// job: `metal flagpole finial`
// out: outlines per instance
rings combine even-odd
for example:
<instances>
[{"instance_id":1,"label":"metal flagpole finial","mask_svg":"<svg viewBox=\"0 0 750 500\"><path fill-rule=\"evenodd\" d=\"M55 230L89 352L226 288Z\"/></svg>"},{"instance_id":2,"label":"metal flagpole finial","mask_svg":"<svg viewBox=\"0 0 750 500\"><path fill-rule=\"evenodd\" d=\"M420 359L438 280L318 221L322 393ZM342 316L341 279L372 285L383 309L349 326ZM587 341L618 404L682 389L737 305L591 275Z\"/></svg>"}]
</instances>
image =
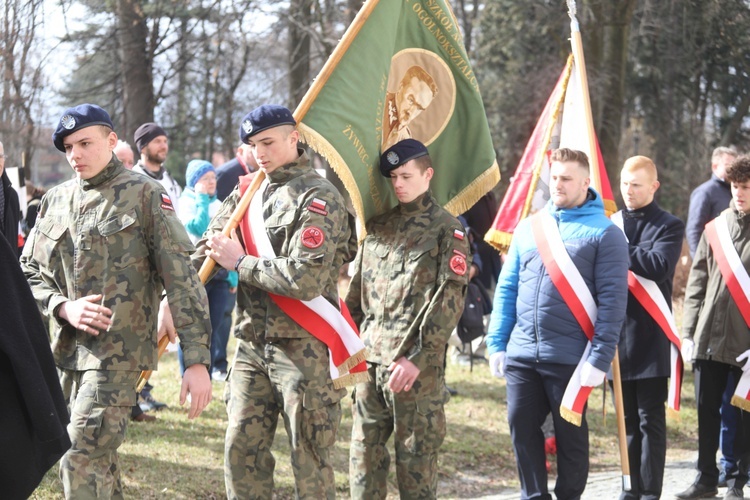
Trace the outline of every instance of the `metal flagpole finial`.
<instances>
[{"instance_id":1,"label":"metal flagpole finial","mask_svg":"<svg viewBox=\"0 0 750 500\"><path fill-rule=\"evenodd\" d=\"M572 31L579 31L579 27L577 17L576 19L577 9L575 0L566 0L568 8L568 14L571 20L571 27Z\"/></svg>"}]
</instances>

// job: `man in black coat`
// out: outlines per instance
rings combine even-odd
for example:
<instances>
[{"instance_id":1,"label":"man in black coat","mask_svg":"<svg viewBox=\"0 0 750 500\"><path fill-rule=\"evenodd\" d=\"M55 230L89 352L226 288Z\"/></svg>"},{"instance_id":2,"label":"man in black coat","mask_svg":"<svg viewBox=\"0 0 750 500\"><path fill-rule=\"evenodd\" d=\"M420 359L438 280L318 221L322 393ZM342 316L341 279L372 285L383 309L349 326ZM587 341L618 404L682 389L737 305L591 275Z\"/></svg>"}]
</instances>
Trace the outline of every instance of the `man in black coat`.
<instances>
[{"instance_id":1,"label":"man in black coat","mask_svg":"<svg viewBox=\"0 0 750 500\"><path fill-rule=\"evenodd\" d=\"M14 238L12 246L0 233L0 279L5 291L0 304L0 399L0 472L1 497L7 499L26 499L36 488L46 473L69 448L70 443L66 429L68 414L53 359L45 326L27 281L17 261Z\"/></svg>"},{"instance_id":2,"label":"man in black coat","mask_svg":"<svg viewBox=\"0 0 750 500\"><path fill-rule=\"evenodd\" d=\"M216 194L218 199L223 202L230 194L237 184L240 177L250 173L256 171L258 167L253 156L249 145L241 144L237 149L235 158L217 168L216 172L217 178L217 189Z\"/></svg>"},{"instance_id":3,"label":"man in black coat","mask_svg":"<svg viewBox=\"0 0 750 500\"><path fill-rule=\"evenodd\" d=\"M18 246L18 233L20 217L20 206L17 192L14 189L5 169L5 161L6 157L3 145L0 141L0 231L11 245L17 260L20 254Z\"/></svg>"},{"instance_id":4,"label":"man in black coat","mask_svg":"<svg viewBox=\"0 0 750 500\"><path fill-rule=\"evenodd\" d=\"M672 345L665 332L630 289L628 294L627 313L618 345L621 364L622 386L632 488L629 492L622 492L620 499L657 499L661 496L666 452L666 426L665 403L667 399ZM660 208L653 198L659 186L656 168L652 160L643 156L635 156L626 161L621 172L620 189L626 209L613 215L612 219L624 232L628 241L630 271L638 277L653 281L664 299L667 317L671 317L673 276L681 251L684 228L682 221ZM679 352L675 345L675 356Z\"/></svg>"}]
</instances>

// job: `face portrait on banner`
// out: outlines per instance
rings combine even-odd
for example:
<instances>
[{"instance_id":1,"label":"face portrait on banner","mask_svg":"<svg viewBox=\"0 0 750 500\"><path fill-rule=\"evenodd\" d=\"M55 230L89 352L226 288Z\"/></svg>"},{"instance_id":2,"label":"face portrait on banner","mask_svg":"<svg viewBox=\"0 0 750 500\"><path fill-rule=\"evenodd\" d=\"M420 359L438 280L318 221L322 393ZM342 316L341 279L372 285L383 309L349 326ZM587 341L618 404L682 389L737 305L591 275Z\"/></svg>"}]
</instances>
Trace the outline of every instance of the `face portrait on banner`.
<instances>
[{"instance_id":1,"label":"face portrait on banner","mask_svg":"<svg viewBox=\"0 0 750 500\"><path fill-rule=\"evenodd\" d=\"M384 150L403 139L415 138L427 145L434 141L446 126L453 112L455 105L456 84L451 71L444 61L434 53L423 49L406 49L399 52L392 58L383 113L382 149Z\"/></svg>"}]
</instances>

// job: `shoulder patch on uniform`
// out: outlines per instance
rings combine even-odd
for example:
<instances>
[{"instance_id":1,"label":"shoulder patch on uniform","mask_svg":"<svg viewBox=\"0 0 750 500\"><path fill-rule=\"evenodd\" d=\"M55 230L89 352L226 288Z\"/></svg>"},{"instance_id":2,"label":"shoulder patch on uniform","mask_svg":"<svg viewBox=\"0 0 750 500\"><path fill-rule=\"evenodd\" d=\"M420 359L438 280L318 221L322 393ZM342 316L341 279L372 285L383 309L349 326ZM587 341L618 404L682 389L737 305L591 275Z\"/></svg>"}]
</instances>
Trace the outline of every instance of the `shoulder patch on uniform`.
<instances>
[{"instance_id":1,"label":"shoulder patch on uniform","mask_svg":"<svg viewBox=\"0 0 750 500\"><path fill-rule=\"evenodd\" d=\"M467 267L466 260L463 256L459 255L454 255L450 260L449 265L450 269L456 274L460 276L466 275Z\"/></svg>"},{"instance_id":2,"label":"shoulder patch on uniform","mask_svg":"<svg viewBox=\"0 0 750 500\"><path fill-rule=\"evenodd\" d=\"M328 215L327 209L327 202L318 198L314 198L308 207L307 206L308 210L321 215L326 216Z\"/></svg>"},{"instance_id":3,"label":"shoulder patch on uniform","mask_svg":"<svg viewBox=\"0 0 750 500\"><path fill-rule=\"evenodd\" d=\"M170 197L165 193L162 193L161 196L162 202L161 207L162 209L174 211L174 207Z\"/></svg>"},{"instance_id":4,"label":"shoulder patch on uniform","mask_svg":"<svg viewBox=\"0 0 750 500\"><path fill-rule=\"evenodd\" d=\"M465 259L466 258L466 254L456 249L453 249L453 253L462 257Z\"/></svg>"},{"instance_id":5,"label":"shoulder patch on uniform","mask_svg":"<svg viewBox=\"0 0 750 500\"><path fill-rule=\"evenodd\" d=\"M310 226L303 231L301 237L301 241L304 246L308 248L313 249L320 247L323 243L325 239L324 232L319 228L315 226Z\"/></svg>"},{"instance_id":6,"label":"shoulder patch on uniform","mask_svg":"<svg viewBox=\"0 0 750 500\"><path fill-rule=\"evenodd\" d=\"M463 240L465 236L465 233L462 231L454 228L453 237L460 240Z\"/></svg>"}]
</instances>

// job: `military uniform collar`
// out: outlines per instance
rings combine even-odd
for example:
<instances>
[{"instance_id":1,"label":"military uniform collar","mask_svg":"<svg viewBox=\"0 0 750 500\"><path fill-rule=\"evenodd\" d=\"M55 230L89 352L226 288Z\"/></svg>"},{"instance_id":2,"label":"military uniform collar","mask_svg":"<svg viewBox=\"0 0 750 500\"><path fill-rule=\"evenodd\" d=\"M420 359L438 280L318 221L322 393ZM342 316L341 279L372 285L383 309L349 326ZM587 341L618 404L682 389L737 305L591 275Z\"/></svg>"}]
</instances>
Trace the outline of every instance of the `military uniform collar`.
<instances>
[{"instance_id":1,"label":"military uniform collar","mask_svg":"<svg viewBox=\"0 0 750 500\"><path fill-rule=\"evenodd\" d=\"M108 165L100 172L94 176L88 179L79 179L79 185L85 190L92 189L112 179L121 172L124 168L114 155L113 156Z\"/></svg>"},{"instance_id":2,"label":"military uniform collar","mask_svg":"<svg viewBox=\"0 0 750 500\"><path fill-rule=\"evenodd\" d=\"M411 202L405 203L399 203L400 212L404 215L408 216L417 214L425 211L434 205L435 202L433 198L430 189Z\"/></svg>"},{"instance_id":3,"label":"military uniform collar","mask_svg":"<svg viewBox=\"0 0 750 500\"><path fill-rule=\"evenodd\" d=\"M299 155L298 159L295 161L282 166L267 174L270 183L278 184L281 183L285 183L294 178L301 175L309 169L309 160L304 150L298 149Z\"/></svg>"}]
</instances>

